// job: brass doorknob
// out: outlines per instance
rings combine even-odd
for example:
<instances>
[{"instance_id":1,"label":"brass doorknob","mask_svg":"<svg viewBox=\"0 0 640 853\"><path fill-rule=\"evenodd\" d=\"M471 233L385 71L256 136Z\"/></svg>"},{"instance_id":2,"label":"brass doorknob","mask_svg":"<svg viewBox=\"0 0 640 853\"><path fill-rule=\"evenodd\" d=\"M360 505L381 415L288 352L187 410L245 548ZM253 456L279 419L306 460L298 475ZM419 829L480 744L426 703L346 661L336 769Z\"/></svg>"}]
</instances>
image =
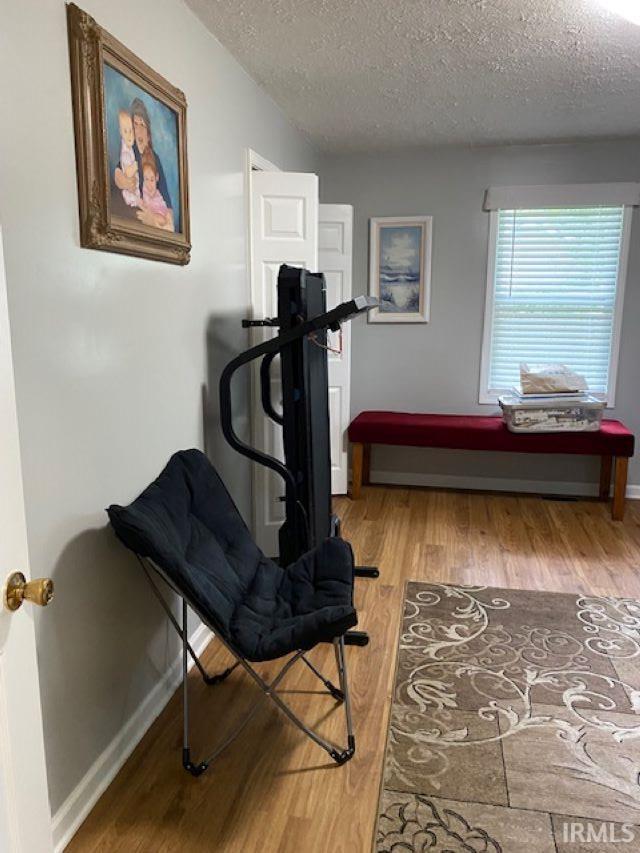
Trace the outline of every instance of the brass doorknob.
<instances>
[{"instance_id":1,"label":"brass doorknob","mask_svg":"<svg viewBox=\"0 0 640 853\"><path fill-rule=\"evenodd\" d=\"M11 611L19 609L25 599L39 606L46 606L51 602L54 592L53 580L46 578L35 579L27 582L25 576L20 572L13 572L7 580L4 592L4 603L6 608Z\"/></svg>"}]
</instances>

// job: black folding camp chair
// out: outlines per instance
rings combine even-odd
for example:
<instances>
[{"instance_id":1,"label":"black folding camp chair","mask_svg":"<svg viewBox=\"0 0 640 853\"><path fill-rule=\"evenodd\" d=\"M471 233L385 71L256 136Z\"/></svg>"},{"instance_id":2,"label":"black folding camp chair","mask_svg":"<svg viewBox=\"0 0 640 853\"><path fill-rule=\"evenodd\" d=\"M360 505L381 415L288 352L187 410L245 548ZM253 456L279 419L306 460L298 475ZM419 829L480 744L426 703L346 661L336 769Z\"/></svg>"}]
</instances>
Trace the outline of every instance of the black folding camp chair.
<instances>
[{"instance_id":1,"label":"black folding camp chair","mask_svg":"<svg viewBox=\"0 0 640 853\"><path fill-rule=\"evenodd\" d=\"M193 763L190 756L187 675L188 654L208 684L220 682L240 664L264 692L291 721L342 765L356 752L346 671L344 633L358 621L353 604L354 562L350 544L333 536L285 569L263 555L254 542L224 484L207 458L198 449L176 452L158 478L128 507L112 505L107 511L116 535L136 556L183 643L183 767L197 777L233 741L256 711L261 697L227 739L205 760ZM344 703L347 729L347 748L339 748L304 723L281 698L276 689L293 664L301 659L336 699ZM189 605L237 660L232 667L217 675L209 676L188 641L187 620ZM334 643L340 688L324 678L305 653L323 641ZM182 625L178 622L154 578L157 572L182 599ZM250 663L268 661L291 655L271 682L265 681Z\"/></svg>"}]
</instances>

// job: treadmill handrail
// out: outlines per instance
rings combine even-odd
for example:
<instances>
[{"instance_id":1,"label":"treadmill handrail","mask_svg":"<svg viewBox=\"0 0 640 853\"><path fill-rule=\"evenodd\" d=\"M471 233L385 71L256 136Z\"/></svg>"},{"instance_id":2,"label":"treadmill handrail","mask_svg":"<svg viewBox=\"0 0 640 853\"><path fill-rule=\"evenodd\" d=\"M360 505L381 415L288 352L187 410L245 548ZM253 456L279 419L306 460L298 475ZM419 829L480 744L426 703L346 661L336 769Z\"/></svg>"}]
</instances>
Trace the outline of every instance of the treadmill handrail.
<instances>
[{"instance_id":1,"label":"treadmill handrail","mask_svg":"<svg viewBox=\"0 0 640 853\"><path fill-rule=\"evenodd\" d=\"M278 353L274 352L264 356L260 365L260 374L261 400L263 408L268 417L281 426L284 424L284 417L274 409L271 399L271 383L270 370L271 364Z\"/></svg>"},{"instance_id":2,"label":"treadmill handrail","mask_svg":"<svg viewBox=\"0 0 640 853\"><path fill-rule=\"evenodd\" d=\"M292 474L283 463L241 440L233 428L231 396L231 380L237 369L261 355L261 351L253 354L254 350L260 349L261 344L246 351L227 364L222 373L219 386L220 413L222 430L226 440L236 451L254 461L264 465L274 471L282 477L287 487L287 493L292 489L291 500L295 492L295 480Z\"/></svg>"},{"instance_id":3,"label":"treadmill handrail","mask_svg":"<svg viewBox=\"0 0 640 853\"><path fill-rule=\"evenodd\" d=\"M287 500L294 500L296 487L294 475L282 462L242 441L233 428L231 398L231 379L236 370L259 357L277 353L285 346L315 331L321 330L350 319L361 312L370 310L378 305L378 300L368 296L358 296L322 314L318 315L290 328L267 340L248 349L229 362L224 368L220 378L219 391L221 424L224 435L229 444L241 454L271 469L282 477L291 493Z\"/></svg>"}]
</instances>

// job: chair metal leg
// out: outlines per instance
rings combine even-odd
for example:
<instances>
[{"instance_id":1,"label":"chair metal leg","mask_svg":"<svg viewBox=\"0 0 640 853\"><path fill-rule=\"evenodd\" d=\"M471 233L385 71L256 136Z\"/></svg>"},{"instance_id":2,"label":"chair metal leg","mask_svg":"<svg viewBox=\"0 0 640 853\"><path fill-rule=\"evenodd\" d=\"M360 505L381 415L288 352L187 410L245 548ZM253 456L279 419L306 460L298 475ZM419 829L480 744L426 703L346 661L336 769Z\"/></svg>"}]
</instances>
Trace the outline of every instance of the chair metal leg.
<instances>
[{"instance_id":1,"label":"chair metal leg","mask_svg":"<svg viewBox=\"0 0 640 853\"><path fill-rule=\"evenodd\" d=\"M202 774L207 768L207 764L203 762L195 764L191 761L189 741L189 718L188 695L188 665L187 614L188 614L186 601L183 598L182 603L182 631L181 631L183 643L182 668L183 706L183 740L182 761L184 769L196 777Z\"/></svg>"},{"instance_id":2,"label":"chair metal leg","mask_svg":"<svg viewBox=\"0 0 640 853\"><path fill-rule=\"evenodd\" d=\"M136 554L138 560L153 591L167 615L170 621L184 644L185 638L188 652L206 684L213 685L225 680L239 664L237 661L231 666L219 673L211 674L207 673L199 658L195 653L191 645L183 634L183 630L175 617L169 606L142 559Z\"/></svg>"},{"instance_id":3,"label":"chair metal leg","mask_svg":"<svg viewBox=\"0 0 640 853\"><path fill-rule=\"evenodd\" d=\"M239 658L239 663L260 687L263 692L288 718L292 723L329 754L337 764L343 764L352 758L355 752L355 740L353 732L351 708L347 681L343 639L336 641L336 656L342 692L344 696L344 700L347 728L347 749L342 749L326 739L300 719L281 698L275 689L288 671L298 660L304 658L304 653L300 651L296 653L287 661L278 674L270 683L265 682L244 658ZM200 775L238 735L254 715L259 705L259 699L241 722L225 740L208 758L196 765L183 762L185 768L195 776ZM188 714L188 707L185 699L185 713ZM185 755L189 759L188 746ZM185 733L189 725L185 723Z\"/></svg>"},{"instance_id":4,"label":"chair metal leg","mask_svg":"<svg viewBox=\"0 0 640 853\"><path fill-rule=\"evenodd\" d=\"M302 659L311 670L325 686L327 690L336 700L341 702L344 701L344 694L342 690L335 687L332 682L325 678L322 674L303 653Z\"/></svg>"},{"instance_id":5,"label":"chair metal leg","mask_svg":"<svg viewBox=\"0 0 640 853\"><path fill-rule=\"evenodd\" d=\"M242 720L225 739L203 763L206 767L216 759L235 739L253 717L261 705L264 695L260 695ZM296 662L302 653L297 653L284 665L278 674L269 685L270 690L274 690L294 663Z\"/></svg>"},{"instance_id":6,"label":"chair metal leg","mask_svg":"<svg viewBox=\"0 0 640 853\"><path fill-rule=\"evenodd\" d=\"M336 763L343 764L351 758L355 751L355 740L353 735L351 709L347 680L344 649L345 641L344 637L334 640L340 685L340 690L332 685L306 657L303 650L296 651L285 663L271 682L266 682L253 668L221 635L217 634L217 638L236 659L235 663L216 680L223 680L236 666L241 666L259 686L263 694L272 700L291 722L328 753ZM298 717L277 693L277 687L291 667L301 658L333 695L344 701L347 728L347 749L342 749L323 737ZM188 641L187 621L188 601L182 597L182 626L180 626L150 575L143 561L139 558L148 579L182 640L183 710L183 767L194 776L200 776L211 763L238 735L257 711L262 697L257 700L243 719L208 758L198 763L191 762L189 735L188 658L192 656L197 666L199 662ZM206 671L199 665L200 672L206 675ZM158 568L159 574L164 577L162 571Z\"/></svg>"},{"instance_id":7,"label":"chair metal leg","mask_svg":"<svg viewBox=\"0 0 640 853\"><path fill-rule=\"evenodd\" d=\"M301 720L297 716L272 688L272 686L266 683L247 661L241 659L241 664L252 678L256 681L263 691L279 708L289 719L293 724L299 728L311 739L331 755L335 760L340 751L334 744L324 738L308 726ZM285 668L289 668L294 663L302 656L303 652L298 652L286 663ZM281 671L281 676L285 673Z\"/></svg>"},{"instance_id":8,"label":"chair metal leg","mask_svg":"<svg viewBox=\"0 0 640 853\"><path fill-rule=\"evenodd\" d=\"M346 667L345 644L344 637L334 639L334 645L341 689L344 695L344 703L347 726L347 741L348 747L342 754L340 763L343 763L351 758L355 752L355 736L353 730L353 725L350 695Z\"/></svg>"}]
</instances>

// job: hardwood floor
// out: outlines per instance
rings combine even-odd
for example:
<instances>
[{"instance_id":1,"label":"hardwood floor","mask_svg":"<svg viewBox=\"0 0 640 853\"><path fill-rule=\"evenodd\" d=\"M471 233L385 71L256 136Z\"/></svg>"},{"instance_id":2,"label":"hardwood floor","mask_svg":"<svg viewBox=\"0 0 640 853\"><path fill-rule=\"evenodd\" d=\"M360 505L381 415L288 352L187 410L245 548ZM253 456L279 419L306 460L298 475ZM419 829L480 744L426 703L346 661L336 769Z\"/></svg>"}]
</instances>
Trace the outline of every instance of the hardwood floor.
<instances>
[{"instance_id":1,"label":"hardwood floor","mask_svg":"<svg viewBox=\"0 0 640 853\"><path fill-rule=\"evenodd\" d=\"M177 693L88 817L67 850L120 852L218 851L278 853L358 853L371 849L388 716L404 581L410 579L640 597L640 502L629 501L624 523L611 521L608 504L589 501L564 501L518 496L382 487L364 487L361 500L337 499L336 508L343 521L343 536L352 542L359 563L380 566L380 580L358 579L356 593L361 627L371 632L370 646L346 649L353 694L357 752L351 763L339 768L267 702L234 744L198 779L190 778L180 767L181 703ZM192 740L196 758L216 742L256 695L257 688L237 669L223 685L206 687L193 669L190 679L193 714ZM282 683L293 706L340 743L345 738L342 708L317 690L317 683L305 666L297 665ZM211 671L223 668L229 657L212 642L203 658ZM314 651L311 658L330 675L335 663L330 645Z\"/></svg>"}]
</instances>

